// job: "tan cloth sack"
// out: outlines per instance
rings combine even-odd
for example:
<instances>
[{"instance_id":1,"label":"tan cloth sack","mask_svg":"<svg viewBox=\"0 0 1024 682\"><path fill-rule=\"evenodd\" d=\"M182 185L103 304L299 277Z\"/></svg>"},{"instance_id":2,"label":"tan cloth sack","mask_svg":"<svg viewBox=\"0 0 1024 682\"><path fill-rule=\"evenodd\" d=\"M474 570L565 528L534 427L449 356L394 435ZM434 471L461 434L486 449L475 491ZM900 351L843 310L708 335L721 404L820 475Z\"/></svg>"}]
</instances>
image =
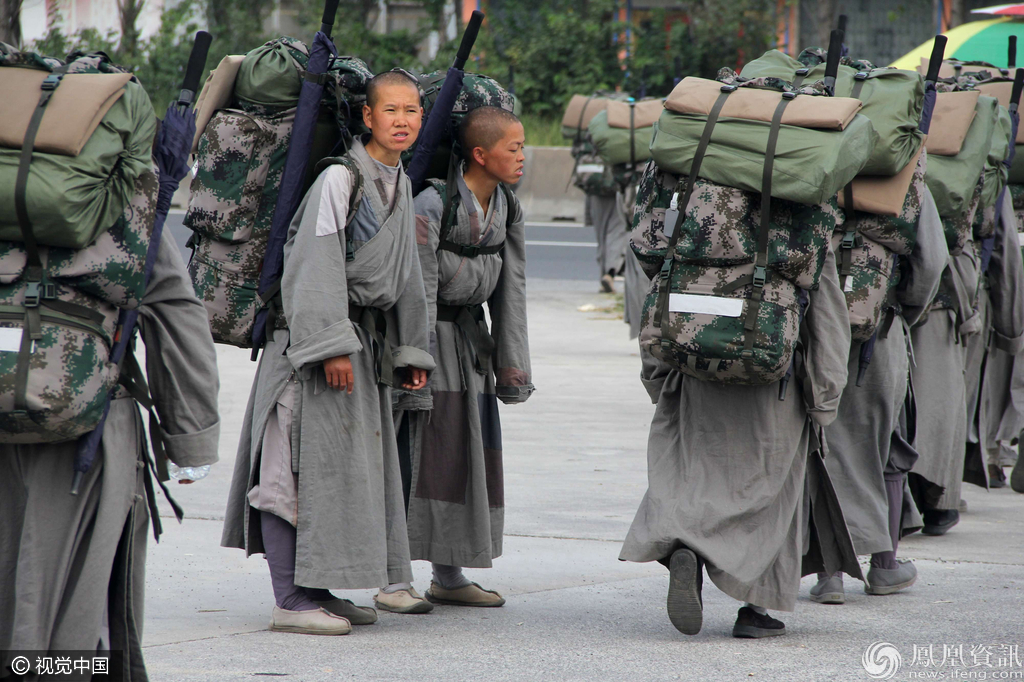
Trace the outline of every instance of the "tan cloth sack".
<instances>
[{"instance_id":1,"label":"tan cloth sack","mask_svg":"<svg viewBox=\"0 0 1024 682\"><path fill-rule=\"evenodd\" d=\"M651 127L659 118L664 108L663 100L658 99L635 101L634 110L634 129ZM613 128L630 129L630 106L628 102L618 101L610 101L607 105L608 125Z\"/></svg>"},{"instance_id":2,"label":"tan cloth sack","mask_svg":"<svg viewBox=\"0 0 1024 682\"><path fill-rule=\"evenodd\" d=\"M1001 81L997 82L977 84L976 89L983 94L997 98L1001 106L1008 109L1012 92L1013 85L1013 81ZM1015 144L1024 144L1024 126L1020 126L1017 132Z\"/></svg>"},{"instance_id":3,"label":"tan cloth sack","mask_svg":"<svg viewBox=\"0 0 1024 682\"><path fill-rule=\"evenodd\" d=\"M131 79L131 74L66 74L49 101L34 143L34 149L39 152L75 156L79 154L105 115L124 92L124 87ZM0 73L0 146L20 150L30 121L40 99L41 85L48 73L41 70L22 68L4 68Z\"/></svg>"},{"instance_id":4,"label":"tan cloth sack","mask_svg":"<svg viewBox=\"0 0 1024 682\"><path fill-rule=\"evenodd\" d=\"M585 130L593 117L598 113L606 109L611 99L600 97L590 97L582 95L574 95L571 99L562 120L562 127L574 129L578 127ZM586 110L581 122L580 116L586 106Z\"/></svg>"},{"instance_id":5,"label":"tan cloth sack","mask_svg":"<svg viewBox=\"0 0 1024 682\"><path fill-rule=\"evenodd\" d=\"M233 93L234 83L245 55L227 55L222 59L217 68L210 73L203 87L195 106L196 116L196 131L191 150L193 154L197 153L200 138L213 115L217 110L226 107L229 103Z\"/></svg>"},{"instance_id":6,"label":"tan cloth sack","mask_svg":"<svg viewBox=\"0 0 1024 682\"><path fill-rule=\"evenodd\" d=\"M844 130L862 107L861 101L852 98L801 96L793 99L783 112L781 123L789 126L831 130ZM665 108L678 113L708 116L721 93L721 82L688 76L674 88L665 103ZM736 118L770 123L782 95L779 91L740 87L727 98L720 115L723 118Z\"/></svg>"},{"instance_id":7,"label":"tan cloth sack","mask_svg":"<svg viewBox=\"0 0 1024 682\"><path fill-rule=\"evenodd\" d=\"M932 116L930 128L931 136L926 144L929 155L948 156L955 156L960 153L963 143L976 115L976 106L981 93L977 91L968 91L964 92L938 93Z\"/></svg>"},{"instance_id":8,"label":"tan cloth sack","mask_svg":"<svg viewBox=\"0 0 1024 682\"><path fill-rule=\"evenodd\" d=\"M898 173L892 177L876 176L858 176L852 182L853 208L858 211L893 217L900 215L919 159L924 149L923 144L909 163ZM844 208L844 190L837 193L839 207Z\"/></svg>"}]
</instances>

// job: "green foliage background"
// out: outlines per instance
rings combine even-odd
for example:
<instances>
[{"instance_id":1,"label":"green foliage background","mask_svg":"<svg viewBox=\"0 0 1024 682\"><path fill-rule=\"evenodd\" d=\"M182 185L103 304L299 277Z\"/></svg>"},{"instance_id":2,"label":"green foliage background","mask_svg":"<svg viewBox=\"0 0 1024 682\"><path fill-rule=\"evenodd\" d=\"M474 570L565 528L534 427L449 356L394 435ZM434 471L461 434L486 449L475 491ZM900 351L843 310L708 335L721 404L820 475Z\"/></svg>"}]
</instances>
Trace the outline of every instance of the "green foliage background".
<instances>
[{"instance_id":1,"label":"green foliage background","mask_svg":"<svg viewBox=\"0 0 1024 682\"><path fill-rule=\"evenodd\" d=\"M513 89L520 101L529 144L562 144L558 123L567 101L574 94L621 89L635 95L664 96L671 90L675 78L693 74L712 78L721 66L735 67L771 48L774 40L775 0L692 0L678 3L681 11L670 17L660 9L631 25L630 54L622 50L626 26L618 21L617 0L492 0L484 4L487 17L467 69L492 76ZM224 55L246 53L272 37L263 28L276 0L185 0L163 12L160 31L144 41L119 41L116 33L101 34L91 28L69 36L56 27L30 48L60 58L74 50L105 50L114 61L132 69L149 92L159 113L177 96L194 33L203 28L215 35L206 67L212 70ZM340 53L359 56L376 72L398 67L425 72L449 67L457 48L457 40L443 45L429 65L418 62L417 47L429 31L442 28L445 0L420 0L428 17L418 29L381 35L365 28L377 0L341 0L333 36ZM290 0L302 30L298 37L308 40L319 27L323 0Z\"/></svg>"}]
</instances>

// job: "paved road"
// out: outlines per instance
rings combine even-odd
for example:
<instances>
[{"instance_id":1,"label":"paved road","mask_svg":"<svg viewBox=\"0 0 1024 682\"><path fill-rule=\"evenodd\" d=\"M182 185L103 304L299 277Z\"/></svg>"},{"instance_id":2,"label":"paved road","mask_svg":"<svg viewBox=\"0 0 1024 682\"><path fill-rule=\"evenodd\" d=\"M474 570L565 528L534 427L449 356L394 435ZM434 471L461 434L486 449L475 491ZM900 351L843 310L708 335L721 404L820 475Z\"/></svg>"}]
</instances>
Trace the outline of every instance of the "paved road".
<instances>
[{"instance_id":1,"label":"paved road","mask_svg":"<svg viewBox=\"0 0 1024 682\"><path fill-rule=\"evenodd\" d=\"M595 259L596 245L593 231L579 224L565 223L527 223L527 277L534 278L572 280L593 280L596 284L598 277ZM190 255L185 243L191 233L182 224L184 213L177 210L169 215L166 225L183 252L186 262Z\"/></svg>"},{"instance_id":2,"label":"paved road","mask_svg":"<svg viewBox=\"0 0 1024 682\"><path fill-rule=\"evenodd\" d=\"M667 573L660 565L617 562L619 548L647 485L646 444L653 408L639 380L638 348L614 310L615 297L593 293L591 282L531 279L528 313L536 394L524 405L501 406L506 507L504 555L489 570L467 569L469 578L505 593L509 603L499 610L440 607L427 616L382 615L380 622L338 639L267 632L273 599L265 559L218 547L225 504L243 414L255 368L244 350L218 346L221 387L221 459L204 482L171 488L188 515L182 526L167 518L162 543L149 545L144 652L153 682L215 682L283 677L312 682L343 680L517 682L527 680L601 682L665 680L867 682L862 656L872 642L889 642L902 654L902 668L893 680L919 679L918 673L946 673L926 679L969 679L923 665L926 655L941 661L944 647L959 648L967 666L990 650L992 669L957 669L991 681L1000 672L1023 678L1021 618L1024 596L1024 497L1006 489L989 492L965 484L970 511L950 533L938 539L915 535L901 542L900 555L916 560L921 577L910 591L889 597L867 597L858 582L846 579L847 604L827 607L808 600L813 577L803 580L796 613L780 614L790 635L756 642L729 637L738 604L705 580L705 627L697 637L683 637L670 626L665 611ZM416 587L428 587L429 566L415 561ZM341 592L361 604L370 604L372 589Z\"/></svg>"}]
</instances>

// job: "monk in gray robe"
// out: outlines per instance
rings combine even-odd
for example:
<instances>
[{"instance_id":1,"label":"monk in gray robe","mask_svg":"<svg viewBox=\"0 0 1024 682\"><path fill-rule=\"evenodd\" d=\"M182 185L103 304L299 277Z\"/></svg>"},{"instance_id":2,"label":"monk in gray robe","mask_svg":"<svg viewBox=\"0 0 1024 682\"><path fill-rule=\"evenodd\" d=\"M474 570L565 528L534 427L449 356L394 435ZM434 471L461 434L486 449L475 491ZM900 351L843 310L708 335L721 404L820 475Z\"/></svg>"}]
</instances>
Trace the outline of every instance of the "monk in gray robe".
<instances>
[{"instance_id":1,"label":"monk in gray robe","mask_svg":"<svg viewBox=\"0 0 1024 682\"><path fill-rule=\"evenodd\" d=\"M82 480L78 495L70 495L77 442L33 445L0 445L0 576L0 650L67 651L123 651L123 680L147 680L141 647L144 612L145 565L148 524L159 529L159 519L149 512L154 507L147 442L139 407L124 389L119 389L109 412L95 463ZM220 426L217 403L218 379L216 356L205 308L195 295L177 246L168 235L160 244L152 275L140 308L140 332L146 348L146 376L163 433L166 456L180 467L201 467L216 462ZM7 671L8 659L0 662L0 678Z\"/></svg>"},{"instance_id":2,"label":"monk in gray robe","mask_svg":"<svg viewBox=\"0 0 1024 682\"><path fill-rule=\"evenodd\" d=\"M799 368L786 400L780 400L779 383L757 386L738 386L692 378L649 356L644 358L643 382L656 406L648 443L648 487L621 551L621 560L640 562L660 561L670 567L668 614L673 625L685 634L696 634L702 626L702 566L719 589L747 605L740 609L733 635L739 637L761 637L785 634L784 624L768 615L766 609L794 610L809 536L808 521L813 513L816 528L824 530L814 502L822 500L828 474L818 464L818 431L834 421L847 377L847 359L851 336L845 297L839 285L834 253L829 251L817 291L811 291L802 329ZM837 536L849 537L839 512L828 529ZM859 573L855 560L842 562L843 569Z\"/></svg>"},{"instance_id":3,"label":"monk in gray robe","mask_svg":"<svg viewBox=\"0 0 1024 682\"><path fill-rule=\"evenodd\" d=\"M908 331L935 298L948 257L941 221L930 193L924 186L917 226L917 242L909 257L903 258L894 306L887 309L875 337L873 354L859 381L846 383L836 420L825 430L830 452L825 462L841 503L857 554L871 554L871 565L864 588L869 595L893 594L914 584L918 573L911 561L896 561L906 475L918 456L909 444L913 409L906 410L910 364ZM810 591L811 599L819 603L842 604L845 600L842 572L818 575L819 581ZM854 343L850 350L848 369L850 378L860 375L864 343Z\"/></svg>"},{"instance_id":4,"label":"monk in gray robe","mask_svg":"<svg viewBox=\"0 0 1024 682\"><path fill-rule=\"evenodd\" d=\"M604 194L590 193L585 196L585 220L594 227L597 244L596 258L599 269L601 292L614 293L614 279L623 272L628 240L628 229L624 211L624 202L620 190L612 194Z\"/></svg>"},{"instance_id":5,"label":"monk in gray robe","mask_svg":"<svg viewBox=\"0 0 1024 682\"><path fill-rule=\"evenodd\" d=\"M441 182L424 190L416 198L417 241L433 332L430 346L437 365L429 383L433 412L404 412L411 425L412 444L408 502L409 543L412 558L432 561L433 579L425 597L435 604L493 607L504 605L504 597L465 578L461 568L488 568L502 552L504 509L501 433L497 401L510 405L526 401L532 393L526 309L524 216L517 198L505 188L518 182L523 170L524 127L513 114L496 107L482 107L469 112L459 128L464 162L456 172L454 189ZM484 315L485 304L491 326L489 331Z\"/></svg>"},{"instance_id":6,"label":"monk in gray robe","mask_svg":"<svg viewBox=\"0 0 1024 682\"><path fill-rule=\"evenodd\" d=\"M968 240L961 254L950 258L942 276L939 293L926 314L911 331L912 352L911 379L916 399L917 419L916 439L912 444L919 455L908 477L908 483L923 520L925 534L942 535L958 522L961 484L964 467L964 446L967 436L966 387L964 374L967 339L981 331L981 319L975 308L979 267L972 241Z\"/></svg>"},{"instance_id":7,"label":"monk in gray robe","mask_svg":"<svg viewBox=\"0 0 1024 682\"><path fill-rule=\"evenodd\" d=\"M1015 358L1024 348L1024 272L1010 194L1004 191L994 210L985 210L983 219L994 222L994 232L990 238L976 245L976 258L980 262L977 305L984 331L969 338L967 345L966 370L968 433L964 480L985 487L1002 487L1006 485L1006 477L1002 469L1003 448L1009 450L1009 441L1017 437L1023 424L1011 399L1011 389Z\"/></svg>"},{"instance_id":8,"label":"monk in gray robe","mask_svg":"<svg viewBox=\"0 0 1024 682\"><path fill-rule=\"evenodd\" d=\"M281 296L284 314L262 354L245 417L227 509L222 545L267 555L275 597L271 630L314 634L347 634L353 625L375 622L376 611L335 597L327 590L366 588L412 580L391 400L391 384L417 389L426 385L427 372L435 366L428 349L427 308L416 250L411 186L400 165L400 153L413 144L421 124L420 94L413 80L399 71L380 74L369 84L363 120L372 133L357 141L344 158L325 160L325 167L301 203L291 223L285 249ZM420 596L400 591L377 599L423 602Z\"/></svg>"}]
</instances>

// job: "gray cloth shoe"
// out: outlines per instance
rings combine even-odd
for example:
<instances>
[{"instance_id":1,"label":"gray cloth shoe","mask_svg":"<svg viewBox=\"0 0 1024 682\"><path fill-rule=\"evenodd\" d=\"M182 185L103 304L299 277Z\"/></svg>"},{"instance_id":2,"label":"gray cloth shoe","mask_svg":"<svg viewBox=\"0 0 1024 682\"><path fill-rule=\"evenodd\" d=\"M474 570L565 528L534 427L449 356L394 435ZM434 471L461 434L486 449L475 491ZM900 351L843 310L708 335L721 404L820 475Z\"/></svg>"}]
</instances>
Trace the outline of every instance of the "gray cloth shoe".
<instances>
[{"instance_id":1,"label":"gray cloth shoe","mask_svg":"<svg viewBox=\"0 0 1024 682\"><path fill-rule=\"evenodd\" d=\"M918 573L914 564L909 560L898 560L896 569L870 568L867 577L864 589L868 595L887 595L895 593L912 586L916 581Z\"/></svg>"},{"instance_id":2,"label":"gray cloth shoe","mask_svg":"<svg viewBox=\"0 0 1024 682\"><path fill-rule=\"evenodd\" d=\"M700 560L692 550L683 547L673 553L669 563L670 581L667 599L667 611L671 622L682 634L696 635L702 627L702 597L701 593L703 576Z\"/></svg>"},{"instance_id":3,"label":"gray cloth shoe","mask_svg":"<svg viewBox=\"0 0 1024 682\"><path fill-rule=\"evenodd\" d=\"M821 578L816 585L811 588L810 593L810 598L815 602L822 604L841 604L845 603L845 592L842 578L839 574Z\"/></svg>"},{"instance_id":4,"label":"gray cloth shoe","mask_svg":"<svg viewBox=\"0 0 1024 682\"><path fill-rule=\"evenodd\" d=\"M321 608L307 611L290 611L274 606L272 613L272 618L269 629L276 632L282 632L317 635L348 635L351 631L351 624L346 618L335 615Z\"/></svg>"},{"instance_id":5,"label":"gray cloth shoe","mask_svg":"<svg viewBox=\"0 0 1024 682\"><path fill-rule=\"evenodd\" d=\"M1024 494L1024 456L1019 456L1016 463L1012 470L1010 478L1010 486L1015 492Z\"/></svg>"},{"instance_id":6,"label":"gray cloth shoe","mask_svg":"<svg viewBox=\"0 0 1024 682\"><path fill-rule=\"evenodd\" d=\"M366 625L375 623L379 619L375 609L368 607L363 607L355 605L351 600L343 599L334 599L332 600L315 602L317 605L333 614L346 618L353 625Z\"/></svg>"}]
</instances>

